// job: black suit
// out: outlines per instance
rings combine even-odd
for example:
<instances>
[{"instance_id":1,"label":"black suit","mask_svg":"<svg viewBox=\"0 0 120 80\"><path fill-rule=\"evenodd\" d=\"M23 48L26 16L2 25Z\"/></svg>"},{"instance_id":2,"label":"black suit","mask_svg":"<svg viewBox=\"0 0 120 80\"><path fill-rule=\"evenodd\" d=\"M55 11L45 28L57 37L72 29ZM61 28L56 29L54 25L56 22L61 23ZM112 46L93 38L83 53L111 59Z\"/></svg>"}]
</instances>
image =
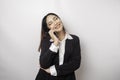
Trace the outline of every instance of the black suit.
<instances>
[{"instance_id":1,"label":"black suit","mask_svg":"<svg viewBox=\"0 0 120 80\"><path fill-rule=\"evenodd\" d=\"M57 72L57 76L52 76L48 73L41 69L39 71L37 75L35 80L76 80L74 71L78 69L80 67L81 59L81 55L80 42L78 37L74 35L69 34L71 35L73 39L66 39L65 48L65 50L64 61L62 65L59 65L59 51L56 53L50 50L49 48L52 42L50 42L50 38L47 38L42 41L42 45L41 49L42 47L40 58L39 57L40 66L45 69L49 68L50 66L55 65L56 70Z\"/></svg>"}]
</instances>

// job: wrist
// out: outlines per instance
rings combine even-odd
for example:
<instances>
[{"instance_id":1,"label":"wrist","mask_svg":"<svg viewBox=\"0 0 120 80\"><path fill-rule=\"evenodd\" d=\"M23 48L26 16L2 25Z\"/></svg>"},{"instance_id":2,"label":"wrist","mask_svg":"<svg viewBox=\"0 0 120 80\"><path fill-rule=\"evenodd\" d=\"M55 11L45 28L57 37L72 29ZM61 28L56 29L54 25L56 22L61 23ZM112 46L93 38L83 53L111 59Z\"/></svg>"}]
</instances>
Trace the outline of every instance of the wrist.
<instances>
[{"instance_id":1,"label":"wrist","mask_svg":"<svg viewBox=\"0 0 120 80\"><path fill-rule=\"evenodd\" d=\"M57 46L59 45L59 41L54 41L54 45Z\"/></svg>"}]
</instances>

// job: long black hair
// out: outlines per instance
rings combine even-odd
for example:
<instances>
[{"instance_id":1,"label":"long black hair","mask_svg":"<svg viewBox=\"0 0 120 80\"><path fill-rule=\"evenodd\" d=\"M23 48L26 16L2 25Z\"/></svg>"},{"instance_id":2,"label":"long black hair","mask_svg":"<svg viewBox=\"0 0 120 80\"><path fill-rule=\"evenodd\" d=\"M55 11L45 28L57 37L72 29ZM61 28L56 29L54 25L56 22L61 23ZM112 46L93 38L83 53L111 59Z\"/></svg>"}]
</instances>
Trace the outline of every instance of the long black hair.
<instances>
[{"instance_id":1,"label":"long black hair","mask_svg":"<svg viewBox=\"0 0 120 80\"><path fill-rule=\"evenodd\" d=\"M41 45L42 41L45 37L46 38L50 37L48 33L49 29L46 22L47 16L52 15L54 15L58 17L59 18L60 18L57 14L53 13L49 13L43 17L42 22L41 33L41 37L40 44L38 49L39 53L41 48L42 50ZM65 30L65 28L63 27L64 32Z\"/></svg>"}]
</instances>

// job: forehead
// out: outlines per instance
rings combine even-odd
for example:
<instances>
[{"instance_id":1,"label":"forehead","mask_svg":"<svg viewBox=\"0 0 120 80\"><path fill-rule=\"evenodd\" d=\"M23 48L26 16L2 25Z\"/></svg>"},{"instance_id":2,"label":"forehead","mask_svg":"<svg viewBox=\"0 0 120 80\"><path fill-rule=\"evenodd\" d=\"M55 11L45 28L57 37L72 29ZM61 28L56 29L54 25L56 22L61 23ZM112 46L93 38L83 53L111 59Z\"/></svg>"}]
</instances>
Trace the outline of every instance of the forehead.
<instances>
[{"instance_id":1,"label":"forehead","mask_svg":"<svg viewBox=\"0 0 120 80\"><path fill-rule=\"evenodd\" d=\"M50 20L53 20L54 17L58 17L54 15L49 15L48 17L47 15L46 22L52 21Z\"/></svg>"}]
</instances>

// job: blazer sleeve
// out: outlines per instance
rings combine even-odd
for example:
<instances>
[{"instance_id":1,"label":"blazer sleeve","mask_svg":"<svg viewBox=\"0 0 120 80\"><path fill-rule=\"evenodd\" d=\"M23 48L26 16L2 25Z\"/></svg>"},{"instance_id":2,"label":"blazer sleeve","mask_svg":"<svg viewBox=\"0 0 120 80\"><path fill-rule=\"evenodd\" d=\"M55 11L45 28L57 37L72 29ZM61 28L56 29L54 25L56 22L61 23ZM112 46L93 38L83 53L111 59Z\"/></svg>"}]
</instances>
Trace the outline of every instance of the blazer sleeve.
<instances>
[{"instance_id":1,"label":"blazer sleeve","mask_svg":"<svg viewBox=\"0 0 120 80\"><path fill-rule=\"evenodd\" d=\"M69 62L65 63L62 65L55 65L56 70L57 72L57 76L60 76L69 74L73 72L80 67L81 59L81 55L80 42L78 37L74 38L75 42L74 41L75 45L74 43L75 48L74 46L74 51L72 56Z\"/></svg>"},{"instance_id":2,"label":"blazer sleeve","mask_svg":"<svg viewBox=\"0 0 120 80\"><path fill-rule=\"evenodd\" d=\"M54 58L56 54L57 53L52 51L48 48L50 47L48 41L44 40L43 39L41 46L41 51L39 61L41 67L45 69L50 68L48 67L52 66L52 63ZM51 43L50 44L51 46Z\"/></svg>"}]
</instances>

